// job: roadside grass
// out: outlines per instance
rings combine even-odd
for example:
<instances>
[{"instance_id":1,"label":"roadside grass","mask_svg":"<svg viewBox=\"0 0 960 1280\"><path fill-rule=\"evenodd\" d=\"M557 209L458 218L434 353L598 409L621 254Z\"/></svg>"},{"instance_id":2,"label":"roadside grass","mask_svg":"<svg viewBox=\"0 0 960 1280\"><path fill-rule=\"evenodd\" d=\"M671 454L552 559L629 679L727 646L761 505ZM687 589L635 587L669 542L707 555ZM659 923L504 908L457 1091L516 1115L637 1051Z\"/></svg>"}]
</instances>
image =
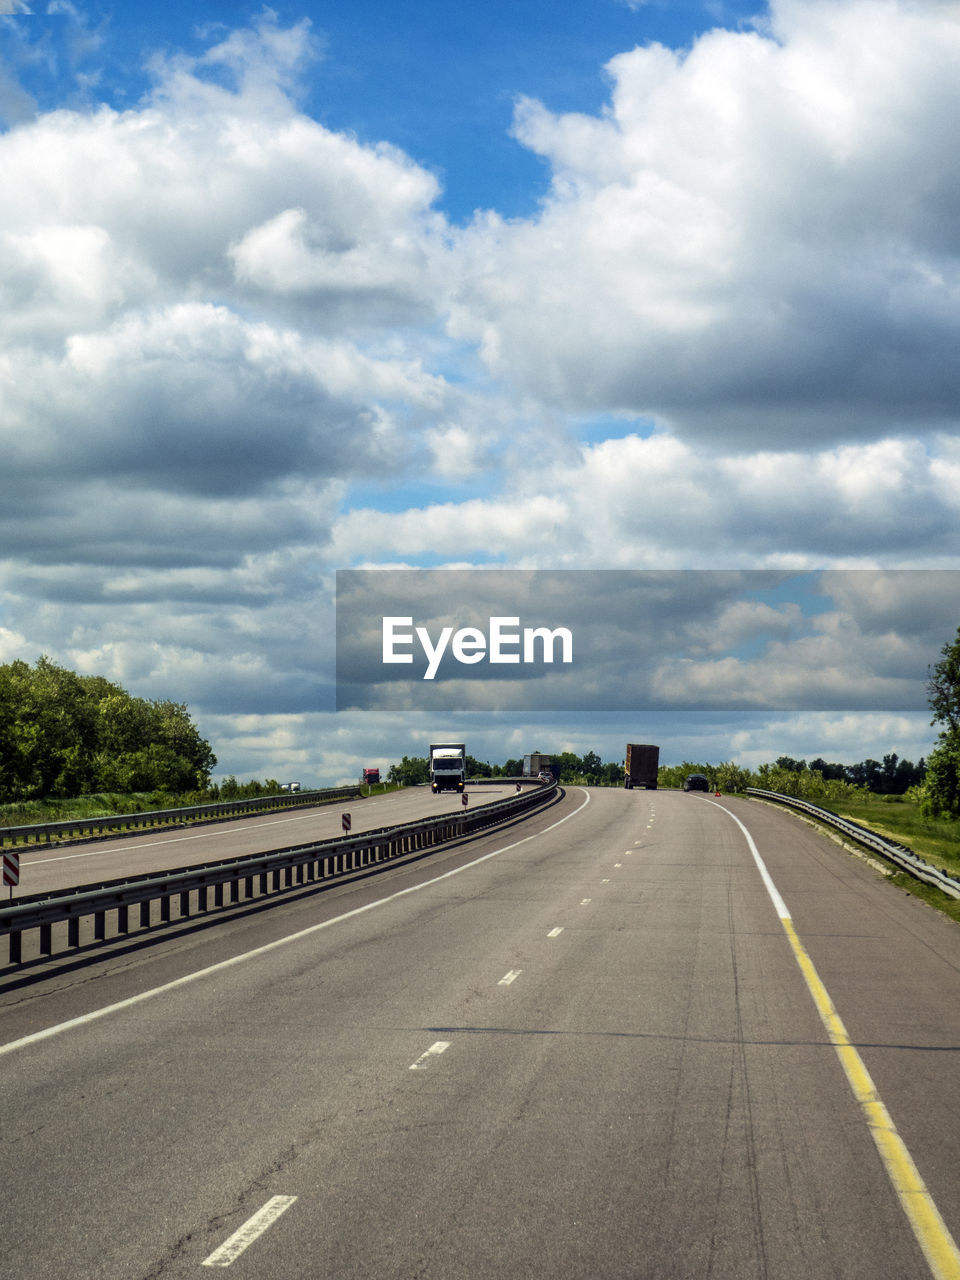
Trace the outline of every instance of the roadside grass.
<instances>
[{"instance_id":1,"label":"roadside grass","mask_svg":"<svg viewBox=\"0 0 960 1280\"><path fill-rule=\"evenodd\" d=\"M889 877L889 882L912 896L920 899L960 925L960 900L954 899L933 886L916 879L904 872L897 872Z\"/></svg>"},{"instance_id":2,"label":"roadside grass","mask_svg":"<svg viewBox=\"0 0 960 1280\"><path fill-rule=\"evenodd\" d=\"M895 799L871 795L861 800L822 805L841 816L905 845L927 861L953 874L960 873L960 822L948 819L930 819L921 814L917 803L899 797Z\"/></svg>"},{"instance_id":3,"label":"roadside grass","mask_svg":"<svg viewBox=\"0 0 960 1280\"><path fill-rule=\"evenodd\" d=\"M921 814L917 803L900 797L889 797L869 794L862 799L846 799L838 803L816 800L821 807L905 846L928 862L953 875L960 874L960 822L947 819L932 819ZM922 900L956 922L960 924L960 901L902 871L894 870L888 879L891 884Z\"/></svg>"},{"instance_id":4,"label":"roadside grass","mask_svg":"<svg viewBox=\"0 0 960 1280\"><path fill-rule=\"evenodd\" d=\"M107 793L68 799L23 800L0 805L0 827L28 825L64 820L104 817L114 815L143 812L158 807L150 802L155 798L152 793L116 794Z\"/></svg>"}]
</instances>

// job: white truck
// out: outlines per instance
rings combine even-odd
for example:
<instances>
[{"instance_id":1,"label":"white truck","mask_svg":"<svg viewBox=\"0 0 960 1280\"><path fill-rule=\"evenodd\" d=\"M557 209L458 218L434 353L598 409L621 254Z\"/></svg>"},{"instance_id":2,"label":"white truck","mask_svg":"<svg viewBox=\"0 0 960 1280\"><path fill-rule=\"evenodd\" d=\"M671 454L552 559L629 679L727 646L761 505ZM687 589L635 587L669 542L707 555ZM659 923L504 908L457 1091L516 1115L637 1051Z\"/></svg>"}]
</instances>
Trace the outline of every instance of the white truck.
<instances>
[{"instance_id":1,"label":"white truck","mask_svg":"<svg viewBox=\"0 0 960 1280\"><path fill-rule=\"evenodd\" d=\"M429 772L431 789L434 794L444 790L453 790L464 792L466 767L465 743L436 743L430 745Z\"/></svg>"}]
</instances>

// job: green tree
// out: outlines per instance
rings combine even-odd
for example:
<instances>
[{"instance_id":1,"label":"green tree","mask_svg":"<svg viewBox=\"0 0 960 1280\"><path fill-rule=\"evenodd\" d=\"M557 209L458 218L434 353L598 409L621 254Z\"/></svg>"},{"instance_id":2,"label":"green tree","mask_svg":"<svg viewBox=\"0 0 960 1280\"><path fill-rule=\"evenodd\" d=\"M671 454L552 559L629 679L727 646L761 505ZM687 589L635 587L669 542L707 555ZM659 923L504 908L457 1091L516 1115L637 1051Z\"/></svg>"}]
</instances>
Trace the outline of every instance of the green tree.
<instances>
[{"instance_id":1,"label":"green tree","mask_svg":"<svg viewBox=\"0 0 960 1280\"><path fill-rule=\"evenodd\" d=\"M946 732L960 732L960 626L955 639L941 649L941 659L930 671L927 687L929 704L933 715L932 724L942 723L946 726Z\"/></svg>"},{"instance_id":2,"label":"green tree","mask_svg":"<svg viewBox=\"0 0 960 1280\"><path fill-rule=\"evenodd\" d=\"M210 771L217 758L193 724L183 704L143 701L100 676L80 676L41 656L33 668L20 660L0 667L0 800L78 796L95 790L192 789L208 785Z\"/></svg>"},{"instance_id":3,"label":"green tree","mask_svg":"<svg viewBox=\"0 0 960 1280\"><path fill-rule=\"evenodd\" d=\"M583 772L583 764L580 757L571 752L563 752L552 756L552 764L559 767L559 780L570 782L582 776Z\"/></svg>"},{"instance_id":4,"label":"green tree","mask_svg":"<svg viewBox=\"0 0 960 1280\"><path fill-rule=\"evenodd\" d=\"M741 792L752 783L752 776L750 771L732 762L726 762L717 766L715 773L715 786L725 793Z\"/></svg>"},{"instance_id":5,"label":"green tree","mask_svg":"<svg viewBox=\"0 0 960 1280\"><path fill-rule=\"evenodd\" d=\"M775 765L778 768L790 772L802 772L807 766L805 761L799 761L787 756L781 756L776 760Z\"/></svg>"},{"instance_id":6,"label":"green tree","mask_svg":"<svg viewBox=\"0 0 960 1280\"><path fill-rule=\"evenodd\" d=\"M588 751L583 757L581 761L581 767L582 775L589 779L590 782L595 783L599 781L601 771L603 767L601 757L594 751Z\"/></svg>"},{"instance_id":7,"label":"green tree","mask_svg":"<svg viewBox=\"0 0 960 1280\"><path fill-rule=\"evenodd\" d=\"M948 730L941 734L938 745L933 749L927 761L927 769L921 793L921 811L929 816L960 816L960 731Z\"/></svg>"},{"instance_id":8,"label":"green tree","mask_svg":"<svg viewBox=\"0 0 960 1280\"><path fill-rule=\"evenodd\" d=\"M922 807L928 814L960 815L960 627L955 638L941 650L941 660L932 668L927 688L930 707L933 713L932 724L941 724L945 726L940 733L937 744L926 762Z\"/></svg>"},{"instance_id":9,"label":"green tree","mask_svg":"<svg viewBox=\"0 0 960 1280\"><path fill-rule=\"evenodd\" d=\"M403 756L399 765L393 763L389 768L387 776L388 782L407 786L423 784L429 782L429 760L425 757L411 757Z\"/></svg>"}]
</instances>

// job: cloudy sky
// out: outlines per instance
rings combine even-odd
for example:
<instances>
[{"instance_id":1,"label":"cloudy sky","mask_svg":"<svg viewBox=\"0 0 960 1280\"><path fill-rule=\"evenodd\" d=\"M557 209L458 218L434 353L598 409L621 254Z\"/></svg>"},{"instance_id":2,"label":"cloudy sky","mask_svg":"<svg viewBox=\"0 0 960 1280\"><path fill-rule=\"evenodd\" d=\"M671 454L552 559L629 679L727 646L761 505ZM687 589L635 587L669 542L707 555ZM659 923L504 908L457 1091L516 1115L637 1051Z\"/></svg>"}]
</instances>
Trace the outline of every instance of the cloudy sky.
<instances>
[{"instance_id":1,"label":"cloudy sky","mask_svg":"<svg viewBox=\"0 0 960 1280\"><path fill-rule=\"evenodd\" d=\"M960 621L958 526L960 502L960 7L951 0L592 0L494 0L483 6L365 0L273 6L0 0L0 494L0 662L46 654L67 667L107 675L140 696L184 700L219 757L218 772L332 783L424 749L433 734L462 736L480 759L573 748L620 760L626 740L660 741L667 761L925 755L934 739L921 685ZM656 711L515 714L508 705L462 715L334 710L334 583L337 569L443 568L782 571L777 598L703 616L723 631L693 651L663 653ZM736 684L782 691L753 711L731 709ZM804 674L833 690L828 710L811 709Z\"/></svg>"}]
</instances>

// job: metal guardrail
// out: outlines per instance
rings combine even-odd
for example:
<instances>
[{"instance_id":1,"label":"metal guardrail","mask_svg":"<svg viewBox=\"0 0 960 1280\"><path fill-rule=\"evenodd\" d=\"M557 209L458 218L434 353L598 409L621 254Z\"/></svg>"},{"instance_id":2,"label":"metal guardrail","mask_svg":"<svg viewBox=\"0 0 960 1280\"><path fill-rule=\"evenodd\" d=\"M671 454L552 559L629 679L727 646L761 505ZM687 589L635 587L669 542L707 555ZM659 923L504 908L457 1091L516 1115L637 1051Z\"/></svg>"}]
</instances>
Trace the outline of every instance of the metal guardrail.
<instances>
[{"instance_id":1,"label":"metal guardrail","mask_svg":"<svg viewBox=\"0 0 960 1280\"><path fill-rule=\"evenodd\" d=\"M127 880L119 880L16 899L12 905L0 908L0 933L9 935L9 964L23 964L23 934L37 929L41 958L108 939L108 912L115 926L112 937L178 922L216 909L233 907L260 897L346 874L428 847L455 840L537 808L557 794L557 783L549 783L474 809L463 807L438 817L319 842ZM139 907L135 923L130 908Z\"/></svg>"},{"instance_id":2,"label":"metal guardrail","mask_svg":"<svg viewBox=\"0 0 960 1280\"><path fill-rule=\"evenodd\" d=\"M820 821L841 831L857 842L879 854L913 876L941 890L953 898L960 899L960 880L926 861L907 847L809 802L782 794L757 788L747 787L746 794L759 797L807 812Z\"/></svg>"},{"instance_id":3,"label":"metal guardrail","mask_svg":"<svg viewBox=\"0 0 960 1280\"><path fill-rule=\"evenodd\" d=\"M68 819L20 826L0 827L0 849L8 842L12 848L19 843L50 844L55 839L69 839L103 835L134 829L144 829L169 823L210 821L251 812L265 812L339 800L359 795L360 787L355 786L291 793L240 800L122 815L108 815L85 819Z\"/></svg>"}]
</instances>

